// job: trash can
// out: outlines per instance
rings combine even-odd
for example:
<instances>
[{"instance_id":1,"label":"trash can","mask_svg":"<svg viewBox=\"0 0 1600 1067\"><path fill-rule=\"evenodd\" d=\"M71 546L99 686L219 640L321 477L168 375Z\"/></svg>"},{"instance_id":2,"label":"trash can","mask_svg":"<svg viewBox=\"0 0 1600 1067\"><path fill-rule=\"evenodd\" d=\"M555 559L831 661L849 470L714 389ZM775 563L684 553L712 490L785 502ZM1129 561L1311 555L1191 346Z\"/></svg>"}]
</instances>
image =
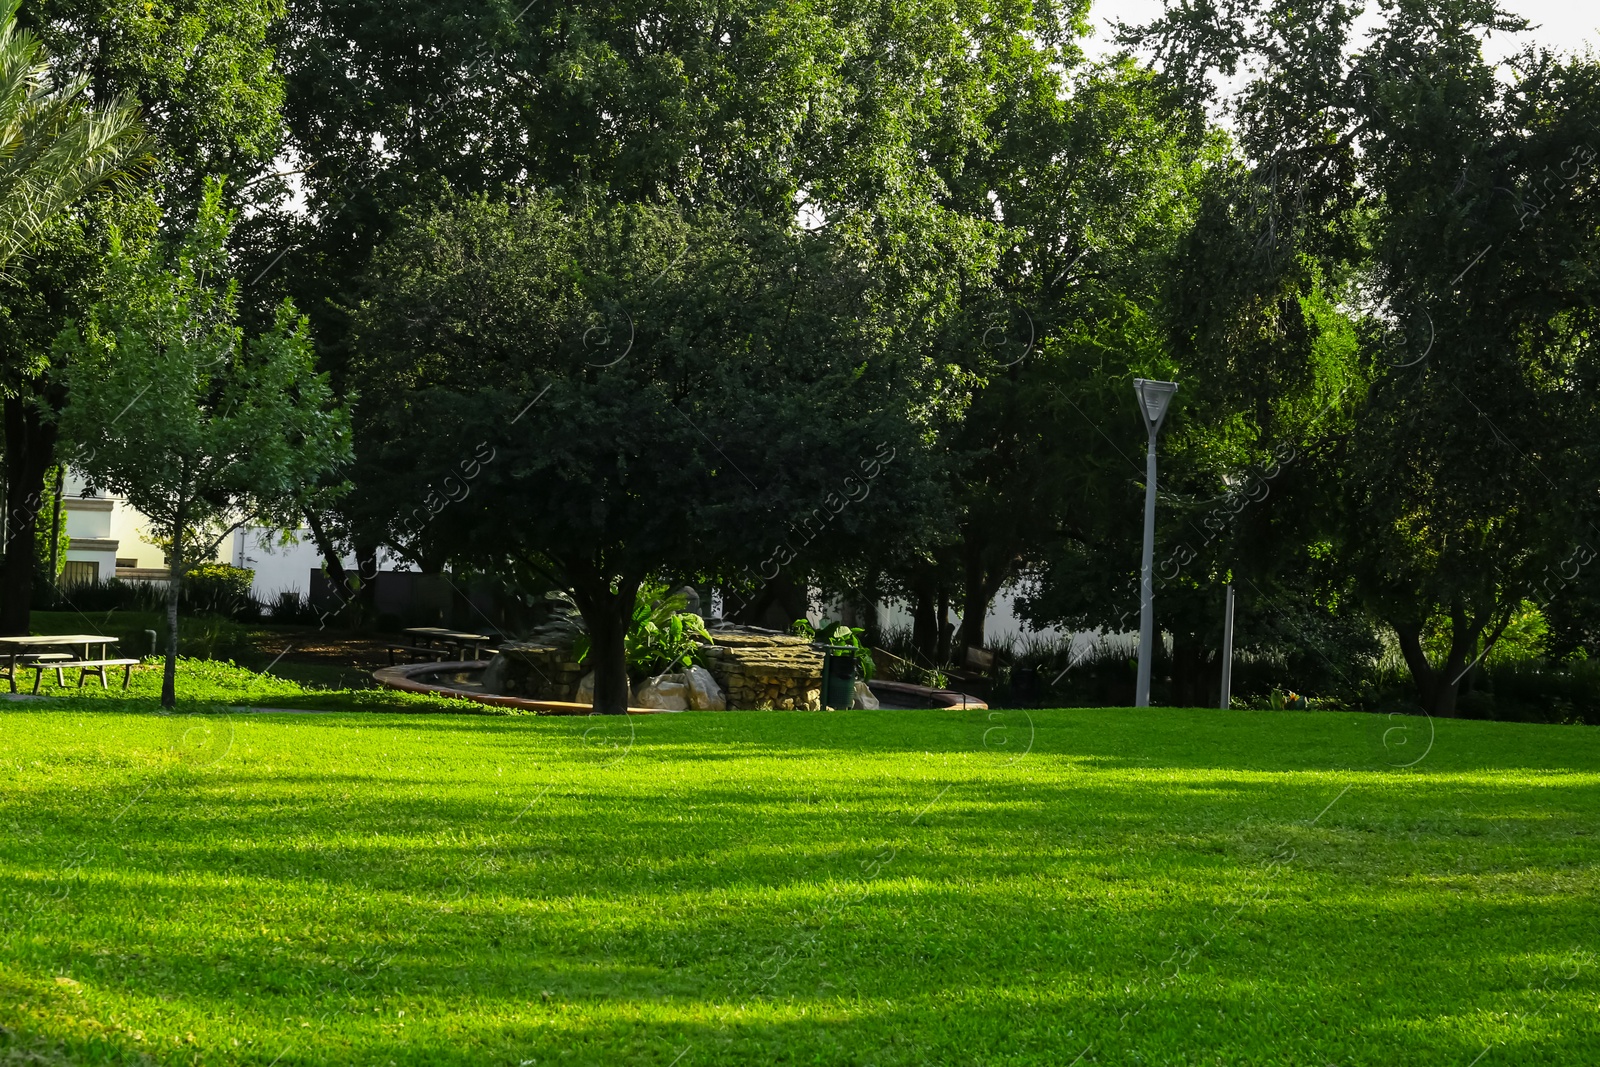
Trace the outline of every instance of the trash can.
<instances>
[{"instance_id":1,"label":"trash can","mask_svg":"<svg viewBox=\"0 0 1600 1067\"><path fill-rule=\"evenodd\" d=\"M824 710L831 709L847 710L853 706L857 659L849 646L824 646L825 650L823 669L821 703Z\"/></svg>"}]
</instances>

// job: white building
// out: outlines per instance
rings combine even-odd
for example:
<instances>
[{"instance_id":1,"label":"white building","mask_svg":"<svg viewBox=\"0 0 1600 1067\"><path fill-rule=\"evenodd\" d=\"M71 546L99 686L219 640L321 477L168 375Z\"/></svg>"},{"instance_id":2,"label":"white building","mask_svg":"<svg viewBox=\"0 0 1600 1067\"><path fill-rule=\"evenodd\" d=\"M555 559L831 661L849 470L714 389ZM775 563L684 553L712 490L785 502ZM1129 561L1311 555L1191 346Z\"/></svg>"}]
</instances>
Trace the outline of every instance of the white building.
<instances>
[{"instance_id":1,"label":"white building","mask_svg":"<svg viewBox=\"0 0 1600 1067\"><path fill-rule=\"evenodd\" d=\"M66 521L64 585L113 578L164 581L169 577L165 552L145 539L150 527L147 518L119 496L106 493L88 494L80 477L68 473L61 502ZM286 590L309 596L312 573L323 565L308 529L295 532L296 543L282 544L281 533L249 526L230 535L217 550L215 561L254 570L253 595L266 602ZM387 567L395 568L394 561L384 561ZM41 516L41 522L48 525L49 516Z\"/></svg>"},{"instance_id":2,"label":"white building","mask_svg":"<svg viewBox=\"0 0 1600 1067\"><path fill-rule=\"evenodd\" d=\"M311 590L311 574L322 567L323 560L309 529L295 531L290 542L286 544L281 532L257 527L248 527L235 532L227 543L225 562L253 571L252 594L260 602L269 603L285 592L292 592L309 597ZM355 566L352 559L346 561L346 566Z\"/></svg>"},{"instance_id":3,"label":"white building","mask_svg":"<svg viewBox=\"0 0 1600 1067\"><path fill-rule=\"evenodd\" d=\"M143 538L148 525L146 518L119 497L102 493L88 495L81 479L69 473L65 481L61 503L66 521L65 569L61 580L67 584L107 580L113 577L140 578L164 578L166 574L165 552ZM48 526L49 516L41 516L41 522Z\"/></svg>"},{"instance_id":4,"label":"white building","mask_svg":"<svg viewBox=\"0 0 1600 1067\"><path fill-rule=\"evenodd\" d=\"M254 571L252 594L259 601L270 604L282 592L294 592L306 597L312 593L312 574L321 570L324 562L309 529L295 530L286 543L281 531L246 526L230 538L223 562ZM381 550L377 557L378 568L383 573L415 571L414 566ZM347 570L354 571L358 565L353 556L347 556L342 561Z\"/></svg>"}]
</instances>

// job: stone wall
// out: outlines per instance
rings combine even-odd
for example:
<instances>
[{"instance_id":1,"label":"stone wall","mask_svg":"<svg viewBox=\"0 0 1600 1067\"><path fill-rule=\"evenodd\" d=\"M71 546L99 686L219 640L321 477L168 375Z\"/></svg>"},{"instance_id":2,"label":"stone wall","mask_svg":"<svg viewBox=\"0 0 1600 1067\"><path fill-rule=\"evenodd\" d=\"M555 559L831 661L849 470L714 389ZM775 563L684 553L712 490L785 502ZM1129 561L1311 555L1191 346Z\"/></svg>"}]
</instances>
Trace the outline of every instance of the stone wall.
<instances>
[{"instance_id":1,"label":"stone wall","mask_svg":"<svg viewBox=\"0 0 1600 1067\"><path fill-rule=\"evenodd\" d=\"M499 654L493 657L482 679L485 689L490 692L538 700L573 701L579 680L585 672L583 666L571 659L571 649L531 643L508 642L500 646Z\"/></svg>"},{"instance_id":2,"label":"stone wall","mask_svg":"<svg viewBox=\"0 0 1600 1067\"><path fill-rule=\"evenodd\" d=\"M727 706L731 709L754 710L817 710L821 703L822 653L811 647L810 639L794 636L729 633L713 632L714 646L704 653L706 665L727 695Z\"/></svg>"}]
</instances>

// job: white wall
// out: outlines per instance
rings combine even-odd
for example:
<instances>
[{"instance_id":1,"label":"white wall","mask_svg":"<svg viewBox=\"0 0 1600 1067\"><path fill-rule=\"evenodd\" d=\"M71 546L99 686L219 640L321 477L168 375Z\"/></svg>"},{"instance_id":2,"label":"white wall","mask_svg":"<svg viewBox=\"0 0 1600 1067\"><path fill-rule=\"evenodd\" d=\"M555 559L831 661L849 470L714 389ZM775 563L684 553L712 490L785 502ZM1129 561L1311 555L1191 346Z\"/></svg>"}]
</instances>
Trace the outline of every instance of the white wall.
<instances>
[{"instance_id":1,"label":"white wall","mask_svg":"<svg viewBox=\"0 0 1600 1067\"><path fill-rule=\"evenodd\" d=\"M229 563L253 570L252 594L259 600L270 603L280 592L293 591L306 596L310 591L310 572L321 567L323 560L313 541L309 530L295 531L296 541L286 545L281 543L281 533L259 528L248 528L235 532Z\"/></svg>"},{"instance_id":2,"label":"white wall","mask_svg":"<svg viewBox=\"0 0 1600 1067\"><path fill-rule=\"evenodd\" d=\"M234 533L225 562L254 571L252 594L259 600L270 603L280 592L293 591L307 597L311 591L311 572L322 569L323 559L308 528L294 531L290 543L284 545L281 532L257 527L247 527ZM387 571L412 571L412 566L381 551L378 558L379 569ZM346 556L342 562L346 568L353 570L358 566L353 556Z\"/></svg>"},{"instance_id":3,"label":"white wall","mask_svg":"<svg viewBox=\"0 0 1600 1067\"><path fill-rule=\"evenodd\" d=\"M85 499L83 478L69 471L64 484L63 501L69 539L76 539L80 546L74 549L69 541L66 559L99 562L101 580L114 576L117 559L133 559L138 568L157 569L166 567L163 551L144 540L149 520L119 496L103 493ZM260 599L270 599L283 589L309 594L311 572L323 564L307 529L295 532L299 542L283 545L277 532L248 527L225 539L218 549L215 560L256 570L252 593ZM105 544L115 542L114 550ZM395 568L391 560L384 565Z\"/></svg>"}]
</instances>

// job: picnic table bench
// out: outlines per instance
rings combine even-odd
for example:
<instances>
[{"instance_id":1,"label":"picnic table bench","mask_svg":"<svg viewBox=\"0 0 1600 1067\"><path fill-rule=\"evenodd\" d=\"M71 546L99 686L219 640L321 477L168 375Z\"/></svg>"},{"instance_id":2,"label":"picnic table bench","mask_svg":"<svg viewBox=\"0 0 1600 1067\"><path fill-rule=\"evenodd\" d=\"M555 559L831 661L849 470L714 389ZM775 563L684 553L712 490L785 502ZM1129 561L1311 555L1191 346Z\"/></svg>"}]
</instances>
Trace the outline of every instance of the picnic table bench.
<instances>
[{"instance_id":1,"label":"picnic table bench","mask_svg":"<svg viewBox=\"0 0 1600 1067\"><path fill-rule=\"evenodd\" d=\"M485 647L496 639L492 636L437 627L412 627L401 631L416 643L410 644L397 642L387 645L390 666L395 665L395 653L400 652L410 654L414 663L419 656L439 662L453 658L480 659Z\"/></svg>"},{"instance_id":2,"label":"picnic table bench","mask_svg":"<svg viewBox=\"0 0 1600 1067\"><path fill-rule=\"evenodd\" d=\"M105 647L117 643L117 638L98 635L33 635L0 637L0 654L5 656L4 671L12 693L17 692L16 675L18 668L35 670L32 692L37 694L41 683L43 670L50 669L56 672L58 686L65 687L63 671L79 669L78 688L83 686L90 671L96 671L103 688L108 688L107 667L124 667L123 689L127 689L131 675L131 667L140 663L138 659L108 657L103 654ZM46 649L82 646L82 654L42 651ZM90 651L99 645L103 653L96 658Z\"/></svg>"}]
</instances>

